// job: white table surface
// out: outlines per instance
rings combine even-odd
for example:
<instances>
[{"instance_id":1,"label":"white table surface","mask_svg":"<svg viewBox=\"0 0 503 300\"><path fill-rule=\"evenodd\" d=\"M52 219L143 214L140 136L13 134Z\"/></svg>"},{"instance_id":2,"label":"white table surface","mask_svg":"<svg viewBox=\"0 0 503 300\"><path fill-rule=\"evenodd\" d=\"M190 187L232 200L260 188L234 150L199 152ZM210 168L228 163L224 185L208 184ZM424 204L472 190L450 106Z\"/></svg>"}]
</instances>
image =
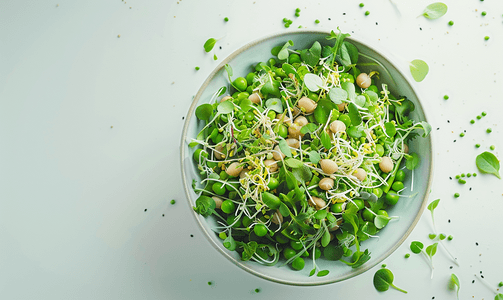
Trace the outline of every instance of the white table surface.
<instances>
[{"instance_id":1,"label":"white table surface","mask_svg":"<svg viewBox=\"0 0 503 300\"><path fill-rule=\"evenodd\" d=\"M461 185L449 178L461 173L476 172L475 156L495 145L494 155L502 156L503 6L500 0L444 0L449 7L447 14L436 21L418 17L429 1L395 0L396 10L389 0L368 0L362 9L355 0L284 1L244 0L239 1L165 0L137 1L1 0L0 8L0 299L283 299L456 299L455 293L446 287L452 272L461 280L460 299L493 299L495 294L473 276L482 272L494 290L503 279L501 251L503 244L503 182L492 175L480 175ZM395 273L395 284L410 292L406 295L394 290L381 293L374 289L371 278L379 266L355 278L339 283L316 287L295 287L272 283L247 273L236 267L210 246L193 218L182 187L179 158L179 145L184 119L193 97L204 80L222 59L248 42L272 33L294 30L299 24L306 28L341 29L378 46L406 62L418 58L429 63L430 72L424 81L415 85L426 108L433 130L435 168L430 200L442 199L435 213L439 231L454 235L448 247L459 258L460 266L455 266L441 248L434 258L435 274L432 281L425 259L415 255L405 259L411 241L419 240L429 245L428 234L433 230L428 210L406 242L384 262ZM210 37L221 38L214 49L219 61L203 51L202 44ZM488 115L472 125L468 122L485 110ZM283 27L284 16L294 21L289 30ZM302 9L299 19L293 16L297 7ZM452 196L456 191L462 195L456 199ZM458 137L465 129L466 137Z\"/></svg>"}]
</instances>

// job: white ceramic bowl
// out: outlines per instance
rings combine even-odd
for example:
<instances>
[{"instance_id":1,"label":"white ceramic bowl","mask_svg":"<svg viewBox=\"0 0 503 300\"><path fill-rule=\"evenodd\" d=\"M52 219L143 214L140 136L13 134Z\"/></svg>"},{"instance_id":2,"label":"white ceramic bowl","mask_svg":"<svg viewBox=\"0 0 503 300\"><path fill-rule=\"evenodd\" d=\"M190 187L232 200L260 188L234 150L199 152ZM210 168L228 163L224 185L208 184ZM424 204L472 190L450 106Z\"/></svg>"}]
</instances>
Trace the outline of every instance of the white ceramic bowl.
<instances>
[{"instance_id":1,"label":"white ceramic bowl","mask_svg":"<svg viewBox=\"0 0 503 300\"><path fill-rule=\"evenodd\" d=\"M280 267L281 262L274 266L264 266L252 261L242 261L238 252L228 250L223 246L222 241L212 229L217 226L215 219L211 217L205 218L193 212L195 219L210 242L216 249L232 262L244 270L268 280L280 283L294 285L321 285L340 281L353 277L366 271L378 264L396 250L412 231L419 219L426 205L432 179L432 143L429 135L425 138L417 138L409 145L410 149L420 155L421 162L418 168L414 170L414 190L411 194L416 193L414 197L401 199L394 207L388 209L388 214L401 217L398 221L392 221L378 233L380 239L372 238L365 241L361 244L362 249L368 249L371 253L371 259L361 267L353 269L338 261L329 261L321 258L315 261L321 270L327 269L331 272L326 277L308 276L311 269L311 261L306 259L306 267L301 271L294 271L288 266ZM318 41L323 45L333 46L334 41L328 41L324 38L330 33L324 31L296 30L269 36L247 44L222 61L218 67L212 72L197 93L189 110L186 119L180 148L181 154L182 174L185 190L190 206L195 206L195 201L198 196L191 187L193 180L200 181L195 163L192 157L194 149L188 147L191 138L196 136L203 126L196 121L195 110L198 105L208 102L212 94L221 87L229 85L224 65L230 63L234 72L234 77L245 76L252 70L252 66L259 62L266 62L271 56L270 51L273 47L281 45L291 39L294 43L293 49L302 49L310 47L314 41ZM380 82L387 83L390 91L395 95L404 95L415 103L415 110L410 116L417 121L426 121L425 113L416 93L403 71L403 67L392 62L388 57L354 37L346 38L357 47L359 52L370 56L376 59L384 65L394 79L395 84L382 68L374 66L370 68L360 67L362 71L378 70L380 75ZM408 176L404 186L411 187L411 176ZM365 62L364 58L360 57L359 62Z\"/></svg>"}]
</instances>

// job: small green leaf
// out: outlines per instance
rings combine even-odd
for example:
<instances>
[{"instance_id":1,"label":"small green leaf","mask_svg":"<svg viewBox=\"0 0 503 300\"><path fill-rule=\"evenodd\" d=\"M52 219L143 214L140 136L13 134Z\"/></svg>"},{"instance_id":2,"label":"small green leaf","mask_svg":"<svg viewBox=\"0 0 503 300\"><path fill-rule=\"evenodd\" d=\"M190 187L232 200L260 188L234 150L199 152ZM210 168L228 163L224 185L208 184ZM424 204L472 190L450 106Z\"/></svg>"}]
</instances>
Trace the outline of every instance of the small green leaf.
<instances>
[{"instance_id":1,"label":"small green leaf","mask_svg":"<svg viewBox=\"0 0 503 300\"><path fill-rule=\"evenodd\" d=\"M316 268L314 268L310 271L309 276L309 277L313 276L316 272Z\"/></svg>"},{"instance_id":2,"label":"small green leaf","mask_svg":"<svg viewBox=\"0 0 503 300\"><path fill-rule=\"evenodd\" d=\"M352 125L357 126L361 124L362 122L362 118L360 113L357 107L354 103L349 103L348 106L348 114L351 120Z\"/></svg>"},{"instance_id":3,"label":"small green leaf","mask_svg":"<svg viewBox=\"0 0 503 300\"><path fill-rule=\"evenodd\" d=\"M317 220L322 220L326 218L327 214L327 210L319 210L314 214L314 218L319 219Z\"/></svg>"},{"instance_id":4,"label":"small green leaf","mask_svg":"<svg viewBox=\"0 0 503 300\"><path fill-rule=\"evenodd\" d=\"M207 40L204 44L204 48L206 52L210 52L213 48L214 47L217 40L213 38L211 38Z\"/></svg>"},{"instance_id":5,"label":"small green leaf","mask_svg":"<svg viewBox=\"0 0 503 300\"><path fill-rule=\"evenodd\" d=\"M332 144L329 136L327 132L323 131L322 131L320 135L320 139L322 143L322 145L326 148L324 149L330 150L332 146Z\"/></svg>"},{"instance_id":6,"label":"small green leaf","mask_svg":"<svg viewBox=\"0 0 503 300\"><path fill-rule=\"evenodd\" d=\"M476 165L480 172L485 173L492 174L496 176L497 178L501 179L499 172L500 168L500 163L494 154L491 153L486 151L480 154L476 157Z\"/></svg>"},{"instance_id":7,"label":"small green leaf","mask_svg":"<svg viewBox=\"0 0 503 300\"><path fill-rule=\"evenodd\" d=\"M329 117L331 111L336 108L336 107L335 103L327 99L321 99L318 103L318 104L314 112L314 116L316 121L320 124L325 124L328 120L328 115Z\"/></svg>"},{"instance_id":8,"label":"small green leaf","mask_svg":"<svg viewBox=\"0 0 503 300\"><path fill-rule=\"evenodd\" d=\"M213 106L209 104L202 104L196 108L195 114L198 119L204 120L208 120L210 117L213 111Z\"/></svg>"},{"instance_id":9,"label":"small green leaf","mask_svg":"<svg viewBox=\"0 0 503 300\"><path fill-rule=\"evenodd\" d=\"M385 132L388 137L392 137L396 134L396 130L395 123L393 122L387 122L384 124L385 130Z\"/></svg>"},{"instance_id":10,"label":"small green leaf","mask_svg":"<svg viewBox=\"0 0 503 300\"><path fill-rule=\"evenodd\" d=\"M431 245L426 248L426 250L425 250L428 255L428 256L432 257L436 254L438 243L435 243Z\"/></svg>"},{"instance_id":11,"label":"small green leaf","mask_svg":"<svg viewBox=\"0 0 503 300\"><path fill-rule=\"evenodd\" d=\"M410 246L411 251L416 254L419 254L422 250L424 247L424 246L421 242L417 241L413 241Z\"/></svg>"},{"instance_id":12,"label":"small green leaf","mask_svg":"<svg viewBox=\"0 0 503 300\"><path fill-rule=\"evenodd\" d=\"M322 277L325 276L329 274L329 270L322 270L318 272L317 275L318 277Z\"/></svg>"},{"instance_id":13,"label":"small green leaf","mask_svg":"<svg viewBox=\"0 0 503 300\"><path fill-rule=\"evenodd\" d=\"M226 114L231 113L234 109L234 104L231 102L233 101L225 101L218 104L217 109L218 113L221 114Z\"/></svg>"},{"instance_id":14,"label":"small green leaf","mask_svg":"<svg viewBox=\"0 0 503 300\"><path fill-rule=\"evenodd\" d=\"M352 43L345 41L343 43L350 57L351 63L352 64L357 64L359 56L359 52L356 46L355 47Z\"/></svg>"},{"instance_id":15,"label":"small green leaf","mask_svg":"<svg viewBox=\"0 0 503 300\"><path fill-rule=\"evenodd\" d=\"M203 216L206 217L210 215L215 211L216 205L215 201L211 198L207 196L202 195L200 196L199 196L195 203L197 205L192 209L197 213L198 213Z\"/></svg>"},{"instance_id":16,"label":"small green leaf","mask_svg":"<svg viewBox=\"0 0 503 300\"><path fill-rule=\"evenodd\" d=\"M314 123L308 123L301 128L300 132L301 134L314 133L318 128L316 124Z\"/></svg>"},{"instance_id":17,"label":"small green leaf","mask_svg":"<svg viewBox=\"0 0 503 300\"><path fill-rule=\"evenodd\" d=\"M431 211L433 214L434 209L437 207L440 200L441 199L437 199L433 201L428 205L427 209Z\"/></svg>"},{"instance_id":18,"label":"small green leaf","mask_svg":"<svg viewBox=\"0 0 503 300\"><path fill-rule=\"evenodd\" d=\"M373 279L374 286L376 290L381 291L381 292L386 291L391 287L392 287L404 293L408 292L397 287L393 284L394 276L392 272L388 269L384 268L377 270L376 272Z\"/></svg>"},{"instance_id":19,"label":"small green leaf","mask_svg":"<svg viewBox=\"0 0 503 300\"><path fill-rule=\"evenodd\" d=\"M495 300L503 300L503 294L500 293L496 295L494 299Z\"/></svg>"},{"instance_id":20,"label":"small green leaf","mask_svg":"<svg viewBox=\"0 0 503 300\"><path fill-rule=\"evenodd\" d=\"M377 215L374 220L374 223L377 229L381 229L387 225L390 219L391 218L381 215Z\"/></svg>"},{"instance_id":21,"label":"small green leaf","mask_svg":"<svg viewBox=\"0 0 503 300\"><path fill-rule=\"evenodd\" d=\"M432 128L430 124L426 122L422 121L414 125L414 127L416 127L418 126L423 128L424 132L422 136L423 138L427 136L431 132Z\"/></svg>"},{"instance_id":22,"label":"small green leaf","mask_svg":"<svg viewBox=\"0 0 503 300\"><path fill-rule=\"evenodd\" d=\"M429 239L431 239L432 240L436 238L437 235L435 234L430 234L428 235Z\"/></svg>"},{"instance_id":23,"label":"small green leaf","mask_svg":"<svg viewBox=\"0 0 503 300\"><path fill-rule=\"evenodd\" d=\"M318 164L318 163L321 159L320 154L316 151L313 150L309 152L309 160L314 164Z\"/></svg>"},{"instance_id":24,"label":"small green leaf","mask_svg":"<svg viewBox=\"0 0 503 300\"><path fill-rule=\"evenodd\" d=\"M330 234L328 230L325 230L325 231L322 237L321 242L322 246L324 247L328 246L328 245L330 242Z\"/></svg>"},{"instance_id":25,"label":"small green leaf","mask_svg":"<svg viewBox=\"0 0 503 300\"><path fill-rule=\"evenodd\" d=\"M249 99L245 98L246 99L242 99L239 104L240 107L243 112L247 112L253 107L253 103Z\"/></svg>"},{"instance_id":26,"label":"small green leaf","mask_svg":"<svg viewBox=\"0 0 503 300\"><path fill-rule=\"evenodd\" d=\"M294 168L299 168L303 166L304 165L302 161L293 158L289 158L285 160L286 165L290 167L296 169Z\"/></svg>"},{"instance_id":27,"label":"small green leaf","mask_svg":"<svg viewBox=\"0 0 503 300\"><path fill-rule=\"evenodd\" d=\"M418 168L417 167L419 163L419 156L416 154L418 153L411 153L410 155L406 156L406 167L408 170L412 170L416 168Z\"/></svg>"},{"instance_id":28,"label":"small green leaf","mask_svg":"<svg viewBox=\"0 0 503 300\"><path fill-rule=\"evenodd\" d=\"M313 175L310 168L303 164L298 168L294 168L292 172L292 173L297 180L304 183L310 181Z\"/></svg>"},{"instance_id":29,"label":"small green leaf","mask_svg":"<svg viewBox=\"0 0 503 300\"><path fill-rule=\"evenodd\" d=\"M429 71L429 67L426 62L422 60L416 59L409 63L410 71L412 76L416 82L420 82L425 78Z\"/></svg>"},{"instance_id":30,"label":"small green leaf","mask_svg":"<svg viewBox=\"0 0 503 300\"><path fill-rule=\"evenodd\" d=\"M282 68L285 71L286 75L291 74L297 75L298 76L296 69L291 65L287 63L283 63Z\"/></svg>"},{"instance_id":31,"label":"small green leaf","mask_svg":"<svg viewBox=\"0 0 503 300\"><path fill-rule=\"evenodd\" d=\"M286 140L282 139L280 139L278 144L279 146L280 151L286 156L288 157L292 157L292 153L290 148L287 143Z\"/></svg>"},{"instance_id":32,"label":"small green leaf","mask_svg":"<svg viewBox=\"0 0 503 300\"><path fill-rule=\"evenodd\" d=\"M288 58L289 54L288 47L292 46L294 45L293 41L289 40L289 41L284 44L284 45L278 53L277 57L281 60L285 60Z\"/></svg>"},{"instance_id":33,"label":"small green leaf","mask_svg":"<svg viewBox=\"0 0 503 300\"><path fill-rule=\"evenodd\" d=\"M341 88L337 87L332 87L334 88L331 88L328 94L329 97L331 101L332 101L336 104L340 104L344 101L348 99L348 95L347 91Z\"/></svg>"},{"instance_id":34,"label":"small green leaf","mask_svg":"<svg viewBox=\"0 0 503 300\"><path fill-rule=\"evenodd\" d=\"M281 100L277 98L271 98L266 101L266 107L278 113L283 113L284 110L283 107Z\"/></svg>"},{"instance_id":35,"label":"small green leaf","mask_svg":"<svg viewBox=\"0 0 503 300\"><path fill-rule=\"evenodd\" d=\"M429 19L437 19L441 17L447 13L448 8L446 4L440 2L436 2L431 4L426 7L422 14L425 17Z\"/></svg>"},{"instance_id":36,"label":"small green leaf","mask_svg":"<svg viewBox=\"0 0 503 300\"><path fill-rule=\"evenodd\" d=\"M341 85L342 89L344 89L348 94L348 99L352 101L356 98L355 87L355 85L349 81L344 81L346 82L342 82Z\"/></svg>"},{"instance_id":37,"label":"small green leaf","mask_svg":"<svg viewBox=\"0 0 503 300\"><path fill-rule=\"evenodd\" d=\"M225 248L231 251L234 251L236 248L236 243L232 236L229 233L229 236L224 240L223 244Z\"/></svg>"},{"instance_id":38,"label":"small green leaf","mask_svg":"<svg viewBox=\"0 0 503 300\"><path fill-rule=\"evenodd\" d=\"M322 79L317 75L310 73L308 73L304 75L304 83L308 89L312 92L315 92L319 90L323 85Z\"/></svg>"},{"instance_id":39,"label":"small green leaf","mask_svg":"<svg viewBox=\"0 0 503 300\"><path fill-rule=\"evenodd\" d=\"M229 64L225 64L225 66L224 66L229 78L230 79L233 75L233 71L230 65Z\"/></svg>"},{"instance_id":40,"label":"small green leaf","mask_svg":"<svg viewBox=\"0 0 503 300\"><path fill-rule=\"evenodd\" d=\"M280 205L279 210L280 214L284 217L285 217L289 216L290 212L290 211L286 204L282 202ZM282 195L284 194L279 194Z\"/></svg>"},{"instance_id":41,"label":"small green leaf","mask_svg":"<svg viewBox=\"0 0 503 300\"><path fill-rule=\"evenodd\" d=\"M459 288L460 290L461 286L459 283L458 275L457 277L454 273L452 274L451 275L451 279L449 281L449 288L452 290L456 288L457 288L457 296L459 300Z\"/></svg>"}]
</instances>

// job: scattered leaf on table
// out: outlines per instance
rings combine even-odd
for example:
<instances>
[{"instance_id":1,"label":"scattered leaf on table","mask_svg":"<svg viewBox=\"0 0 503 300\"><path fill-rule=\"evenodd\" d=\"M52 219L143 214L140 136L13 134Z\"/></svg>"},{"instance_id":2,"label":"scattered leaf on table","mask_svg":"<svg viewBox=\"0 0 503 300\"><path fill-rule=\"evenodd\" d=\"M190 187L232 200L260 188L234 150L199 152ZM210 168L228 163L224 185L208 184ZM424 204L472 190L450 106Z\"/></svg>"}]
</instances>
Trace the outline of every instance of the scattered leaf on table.
<instances>
[{"instance_id":1,"label":"scattered leaf on table","mask_svg":"<svg viewBox=\"0 0 503 300\"><path fill-rule=\"evenodd\" d=\"M476 164L478 169L483 173L487 173L492 174L501 179L499 172L500 166L500 164L498 160L495 155L487 151L480 154L476 157Z\"/></svg>"},{"instance_id":2,"label":"scattered leaf on table","mask_svg":"<svg viewBox=\"0 0 503 300\"><path fill-rule=\"evenodd\" d=\"M416 82L420 82L425 78L429 71L429 67L426 62L422 61L424 60L414 59L416 60L411 61L409 65L411 74L414 79Z\"/></svg>"},{"instance_id":3,"label":"scattered leaf on table","mask_svg":"<svg viewBox=\"0 0 503 300\"><path fill-rule=\"evenodd\" d=\"M431 4L426 7L422 14L425 17L429 19L437 19L441 17L447 13L448 8L446 4L440 2L436 2Z\"/></svg>"},{"instance_id":4,"label":"scattered leaf on table","mask_svg":"<svg viewBox=\"0 0 503 300\"><path fill-rule=\"evenodd\" d=\"M210 52L213 48L214 47L217 40L213 38L211 38L207 40L204 44L204 48L206 52Z\"/></svg>"}]
</instances>

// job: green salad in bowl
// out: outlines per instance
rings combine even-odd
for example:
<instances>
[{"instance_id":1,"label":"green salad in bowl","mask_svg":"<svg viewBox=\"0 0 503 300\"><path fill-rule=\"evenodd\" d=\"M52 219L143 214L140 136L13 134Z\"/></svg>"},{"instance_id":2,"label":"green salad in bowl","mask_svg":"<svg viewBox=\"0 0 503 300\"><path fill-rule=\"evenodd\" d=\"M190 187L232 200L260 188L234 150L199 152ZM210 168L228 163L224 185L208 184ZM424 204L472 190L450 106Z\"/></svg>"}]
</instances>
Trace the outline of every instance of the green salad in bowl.
<instances>
[{"instance_id":1,"label":"green salad in bowl","mask_svg":"<svg viewBox=\"0 0 503 300\"><path fill-rule=\"evenodd\" d=\"M431 142L428 135L431 130L415 93L405 77L386 59L366 45L351 38L348 34L298 31L294 33L273 36L251 44L233 54L210 76L197 95L188 115L182 141L182 170L187 193L196 218L213 245L239 266L261 277L283 283L301 285L323 284L343 280L369 269L394 251L411 231L424 208L431 176Z\"/></svg>"}]
</instances>

